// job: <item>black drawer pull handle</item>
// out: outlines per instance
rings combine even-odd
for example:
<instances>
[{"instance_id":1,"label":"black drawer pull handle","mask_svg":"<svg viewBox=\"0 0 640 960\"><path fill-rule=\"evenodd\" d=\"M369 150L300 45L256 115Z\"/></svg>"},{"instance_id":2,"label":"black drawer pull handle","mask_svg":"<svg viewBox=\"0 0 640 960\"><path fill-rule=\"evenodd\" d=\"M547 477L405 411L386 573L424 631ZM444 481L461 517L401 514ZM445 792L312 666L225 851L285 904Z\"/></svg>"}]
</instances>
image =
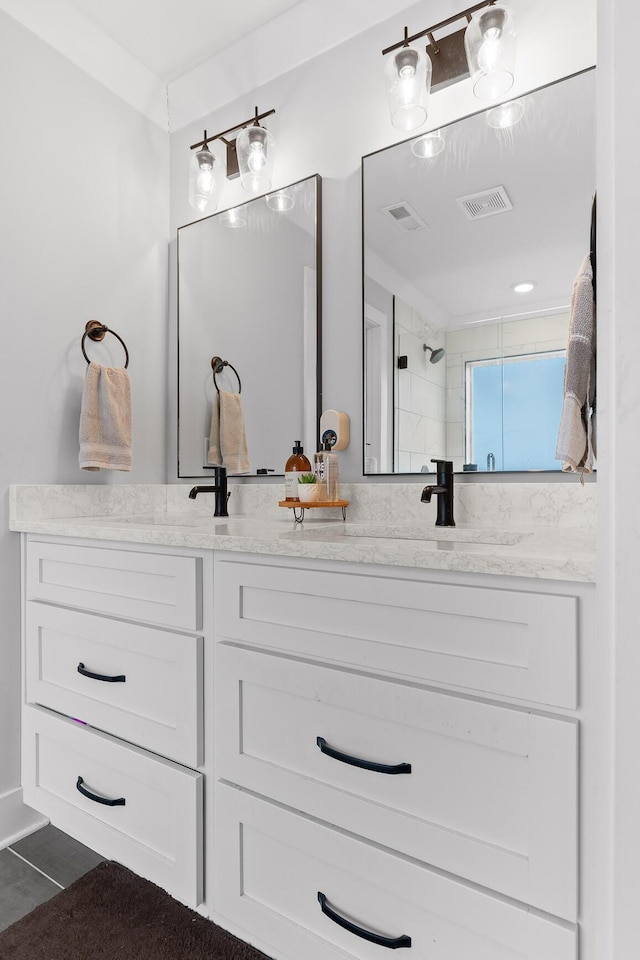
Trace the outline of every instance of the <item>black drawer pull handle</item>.
<instances>
[{"instance_id":1,"label":"black drawer pull handle","mask_svg":"<svg viewBox=\"0 0 640 960\"><path fill-rule=\"evenodd\" d=\"M404 935L394 938L385 937L365 929L354 924L338 914L328 906L326 896L318 890L317 897L323 913L334 922L348 931L363 939L378 945L391 949L395 949L407 947L411 947L412 942L411 937Z\"/></svg>"},{"instance_id":2,"label":"black drawer pull handle","mask_svg":"<svg viewBox=\"0 0 640 960\"><path fill-rule=\"evenodd\" d=\"M91 800L98 803L109 806L124 806L126 802L125 798L110 799L104 798L90 792L87 788L83 786L84 781L82 777L78 776L76 784L77 790L86 797Z\"/></svg>"},{"instance_id":3,"label":"black drawer pull handle","mask_svg":"<svg viewBox=\"0 0 640 960\"><path fill-rule=\"evenodd\" d=\"M84 663L79 662L77 668L77 672L86 677L105 682L126 682L126 675L116 675L114 676L97 674L86 669Z\"/></svg>"},{"instance_id":4,"label":"black drawer pull handle","mask_svg":"<svg viewBox=\"0 0 640 960\"><path fill-rule=\"evenodd\" d=\"M382 764L357 758L338 751L329 746L323 737L318 736L316 742L321 752L341 762L371 771L390 775L405 774L410 774L412 769L411 763L401 763L393 765Z\"/></svg>"}]
</instances>

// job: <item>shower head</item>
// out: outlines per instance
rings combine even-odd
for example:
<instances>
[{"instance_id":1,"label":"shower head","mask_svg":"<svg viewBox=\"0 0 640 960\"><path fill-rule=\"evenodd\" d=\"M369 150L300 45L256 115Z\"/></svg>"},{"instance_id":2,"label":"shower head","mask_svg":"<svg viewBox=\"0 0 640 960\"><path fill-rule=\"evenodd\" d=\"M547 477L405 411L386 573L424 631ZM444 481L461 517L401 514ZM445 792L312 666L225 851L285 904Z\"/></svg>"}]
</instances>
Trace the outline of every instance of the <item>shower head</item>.
<instances>
[{"instance_id":1,"label":"shower head","mask_svg":"<svg viewBox=\"0 0 640 960\"><path fill-rule=\"evenodd\" d=\"M434 350L426 344L423 344L423 349L425 352L429 350L431 354L430 359L429 357L431 363L436 363L440 361L444 356L445 352L444 348L438 348Z\"/></svg>"}]
</instances>

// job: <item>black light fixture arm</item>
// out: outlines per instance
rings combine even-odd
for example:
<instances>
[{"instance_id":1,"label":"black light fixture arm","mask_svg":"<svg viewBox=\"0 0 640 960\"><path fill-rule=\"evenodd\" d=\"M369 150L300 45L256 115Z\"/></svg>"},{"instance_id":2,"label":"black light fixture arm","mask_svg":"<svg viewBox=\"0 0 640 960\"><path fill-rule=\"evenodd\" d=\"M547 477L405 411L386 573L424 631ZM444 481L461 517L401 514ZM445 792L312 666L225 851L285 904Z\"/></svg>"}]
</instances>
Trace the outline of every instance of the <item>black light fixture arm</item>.
<instances>
[{"instance_id":1,"label":"black light fixture arm","mask_svg":"<svg viewBox=\"0 0 640 960\"><path fill-rule=\"evenodd\" d=\"M404 28L404 39L382 50L382 54L385 55L397 49L407 46L411 43L426 36L429 40L431 45L436 53L439 52L432 35L436 31L452 24L466 17L468 22L474 12L488 6L494 5L497 0L485 0L472 6L451 17L425 29L411 36L408 35L407 27Z\"/></svg>"},{"instance_id":2,"label":"black light fixture arm","mask_svg":"<svg viewBox=\"0 0 640 960\"><path fill-rule=\"evenodd\" d=\"M225 136L236 131L244 128L252 124L259 125L259 121L275 113L275 108L262 113L258 113L258 108L256 105L254 116L215 135L208 137L205 129L204 134L204 139L190 146L191 150L199 149L204 147L214 140L221 139L226 143Z\"/></svg>"}]
</instances>

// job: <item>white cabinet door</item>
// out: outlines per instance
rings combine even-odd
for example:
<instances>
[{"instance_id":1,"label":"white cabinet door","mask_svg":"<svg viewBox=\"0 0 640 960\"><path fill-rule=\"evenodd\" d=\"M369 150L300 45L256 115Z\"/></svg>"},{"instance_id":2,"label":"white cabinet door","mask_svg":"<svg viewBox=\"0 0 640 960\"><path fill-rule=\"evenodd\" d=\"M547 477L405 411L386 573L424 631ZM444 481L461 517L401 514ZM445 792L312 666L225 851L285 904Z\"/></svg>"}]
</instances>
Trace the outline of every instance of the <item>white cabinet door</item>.
<instances>
[{"instance_id":1,"label":"white cabinet door","mask_svg":"<svg viewBox=\"0 0 640 960\"><path fill-rule=\"evenodd\" d=\"M26 597L66 605L73 607L195 631L201 629L201 583L200 562L197 558L149 553L132 549L109 548L55 543L29 538L26 563Z\"/></svg>"},{"instance_id":2,"label":"white cabinet door","mask_svg":"<svg viewBox=\"0 0 640 960\"><path fill-rule=\"evenodd\" d=\"M499 695L575 709L577 701L577 598L519 591L432 583L410 578L398 579L367 574L305 570L293 565L240 561L227 557L215 561L216 635L305 656L393 674L411 681L420 679L494 695Z\"/></svg>"},{"instance_id":3,"label":"white cabinet door","mask_svg":"<svg viewBox=\"0 0 640 960\"><path fill-rule=\"evenodd\" d=\"M32 601L26 603L26 700L46 706L181 763L195 767L202 763L202 639Z\"/></svg>"},{"instance_id":4,"label":"white cabinet door","mask_svg":"<svg viewBox=\"0 0 640 960\"><path fill-rule=\"evenodd\" d=\"M384 845L569 920L577 918L577 723L511 707L251 650L236 644L218 643L215 689L217 775Z\"/></svg>"},{"instance_id":5,"label":"white cabinet door","mask_svg":"<svg viewBox=\"0 0 640 960\"><path fill-rule=\"evenodd\" d=\"M219 783L216 790L216 816L219 838L215 866L216 902L221 914L272 947L274 956L296 960L379 960L394 943L401 953L416 960L577 960L577 931L574 925L560 922L423 866L255 797ZM363 938L362 933L385 938L382 946ZM359 928L359 933L342 927L336 916ZM398 943L400 937L412 941L406 952ZM332 915L324 913L317 894L326 896L325 906Z\"/></svg>"},{"instance_id":6,"label":"white cabinet door","mask_svg":"<svg viewBox=\"0 0 640 960\"><path fill-rule=\"evenodd\" d=\"M27 706L23 712L23 793L25 802L50 818L52 823L101 854L117 860L166 889L183 902L195 906L202 900L202 853L203 839L201 775L40 708Z\"/></svg>"}]
</instances>

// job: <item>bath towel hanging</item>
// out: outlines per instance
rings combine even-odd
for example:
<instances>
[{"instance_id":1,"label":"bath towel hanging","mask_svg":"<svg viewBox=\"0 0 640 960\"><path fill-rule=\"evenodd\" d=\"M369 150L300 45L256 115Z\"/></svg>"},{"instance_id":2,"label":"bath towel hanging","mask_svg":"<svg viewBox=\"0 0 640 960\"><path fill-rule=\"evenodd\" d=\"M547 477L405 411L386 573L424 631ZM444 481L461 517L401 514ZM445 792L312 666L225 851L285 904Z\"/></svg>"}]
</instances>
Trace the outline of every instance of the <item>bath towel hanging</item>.
<instances>
[{"instance_id":1,"label":"bath towel hanging","mask_svg":"<svg viewBox=\"0 0 640 960\"><path fill-rule=\"evenodd\" d=\"M240 394L242 387L240 378L237 371L233 365L215 356L211 360L214 384L216 392L213 403L207 461L208 465L222 465L226 467L229 474L245 474L251 471L247 444L242 401ZM225 367L229 367L234 373L237 379L239 389L237 393L220 389L215 376L222 372Z\"/></svg>"},{"instance_id":2,"label":"bath towel hanging","mask_svg":"<svg viewBox=\"0 0 640 960\"><path fill-rule=\"evenodd\" d=\"M132 466L131 397L129 376L126 369L129 361L129 354L122 338L97 321L88 321L81 343L81 348L88 365L83 388L79 433L80 450L79 463L81 468L90 471L105 469L130 471ZM94 341L102 340L106 332L111 332L121 343L125 351L125 367L107 367L89 360L85 350L85 340L88 335Z\"/></svg>"},{"instance_id":3,"label":"bath towel hanging","mask_svg":"<svg viewBox=\"0 0 640 960\"><path fill-rule=\"evenodd\" d=\"M597 194L594 194L591 213L590 240L590 259L592 271L592 282L594 299L596 298L597 288L597 257L596 250L597 228Z\"/></svg>"},{"instance_id":4,"label":"bath towel hanging","mask_svg":"<svg viewBox=\"0 0 640 960\"><path fill-rule=\"evenodd\" d=\"M562 471L591 474L596 456L596 312L591 257L588 253L584 258L573 286L564 383L564 399L557 441L555 459L562 461Z\"/></svg>"}]
</instances>

